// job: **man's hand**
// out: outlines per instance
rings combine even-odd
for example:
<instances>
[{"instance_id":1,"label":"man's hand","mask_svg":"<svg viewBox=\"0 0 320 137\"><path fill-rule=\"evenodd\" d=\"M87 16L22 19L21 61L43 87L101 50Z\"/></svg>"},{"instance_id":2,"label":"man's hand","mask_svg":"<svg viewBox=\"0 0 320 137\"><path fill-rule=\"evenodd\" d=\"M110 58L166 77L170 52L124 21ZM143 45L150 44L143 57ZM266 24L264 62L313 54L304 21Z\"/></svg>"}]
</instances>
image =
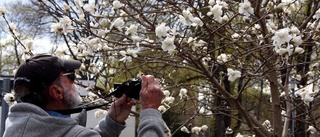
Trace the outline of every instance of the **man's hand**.
<instances>
[{"instance_id":1,"label":"man's hand","mask_svg":"<svg viewBox=\"0 0 320 137\"><path fill-rule=\"evenodd\" d=\"M143 109L151 108L155 109L159 109L158 108L161 104L162 98L163 100L164 95L160 88L160 82L158 78L157 80L154 76L150 75L145 75L147 76L142 76L142 85L140 93L140 100L142 108Z\"/></svg>"},{"instance_id":2,"label":"man's hand","mask_svg":"<svg viewBox=\"0 0 320 137\"><path fill-rule=\"evenodd\" d=\"M127 98L126 95L124 95L120 98L116 98L115 102L112 104L108 112L108 114L110 117L111 118L118 123L123 124L124 124L126 119L127 119L129 115L134 101L130 98Z\"/></svg>"}]
</instances>

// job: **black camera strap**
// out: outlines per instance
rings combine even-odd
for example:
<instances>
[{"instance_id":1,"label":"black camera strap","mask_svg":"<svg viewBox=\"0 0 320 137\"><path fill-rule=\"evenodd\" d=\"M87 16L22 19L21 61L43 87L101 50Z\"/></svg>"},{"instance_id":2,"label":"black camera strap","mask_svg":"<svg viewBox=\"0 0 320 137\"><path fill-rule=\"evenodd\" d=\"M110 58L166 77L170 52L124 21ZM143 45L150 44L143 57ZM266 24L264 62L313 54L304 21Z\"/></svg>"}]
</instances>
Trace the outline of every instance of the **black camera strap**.
<instances>
[{"instance_id":1,"label":"black camera strap","mask_svg":"<svg viewBox=\"0 0 320 137\"><path fill-rule=\"evenodd\" d=\"M115 84L114 86L115 90L103 98L107 98L113 96L119 98L124 94L128 95L126 96L132 98L139 100L139 95L141 88L142 80L139 78L131 78L131 79L126 81L121 84ZM86 104L82 105L79 107L71 109L61 110L54 110L54 111L64 115L67 115L75 113L79 113L84 109L88 111L95 109L100 108L107 105L111 103L112 102L108 102L102 104L90 106ZM94 102L89 103L90 104Z\"/></svg>"}]
</instances>

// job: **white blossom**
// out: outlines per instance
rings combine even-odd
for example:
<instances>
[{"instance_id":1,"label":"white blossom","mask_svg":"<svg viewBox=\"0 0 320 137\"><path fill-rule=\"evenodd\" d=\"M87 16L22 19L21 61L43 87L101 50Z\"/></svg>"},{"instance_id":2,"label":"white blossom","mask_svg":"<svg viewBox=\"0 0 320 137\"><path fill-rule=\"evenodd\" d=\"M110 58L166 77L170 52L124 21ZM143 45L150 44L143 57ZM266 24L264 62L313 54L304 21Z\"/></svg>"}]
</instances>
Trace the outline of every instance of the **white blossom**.
<instances>
[{"instance_id":1,"label":"white blossom","mask_svg":"<svg viewBox=\"0 0 320 137\"><path fill-rule=\"evenodd\" d=\"M269 120L265 120L262 124L265 128L270 129L271 127L271 122Z\"/></svg>"},{"instance_id":2,"label":"white blossom","mask_svg":"<svg viewBox=\"0 0 320 137\"><path fill-rule=\"evenodd\" d=\"M288 49L286 48L280 48L276 50L276 53L280 54L278 55L283 55L287 53L288 53Z\"/></svg>"},{"instance_id":3,"label":"white blossom","mask_svg":"<svg viewBox=\"0 0 320 137\"><path fill-rule=\"evenodd\" d=\"M121 18L116 18L118 19L114 20L110 26L110 30L114 27L118 29L120 31L121 31L125 23L123 19Z\"/></svg>"},{"instance_id":4,"label":"white blossom","mask_svg":"<svg viewBox=\"0 0 320 137\"><path fill-rule=\"evenodd\" d=\"M210 5L214 5L215 4L215 0L209 0L208 4Z\"/></svg>"},{"instance_id":5,"label":"white blossom","mask_svg":"<svg viewBox=\"0 0 320 137\"><path fill-rule=\"evenodd\" d=\"M311 67L315 68L319 67L319 63L317 62L311 65L313 66Z\"/></svg>"},{"instance_id":6,"label":"white blossom","mask_svg":"<svg viewBox=\"0 0 320 137\"><path fill-rule=\"evenodd\" d=\"M297 0L302 4L306 4L306 0Z\"/></svg>"},{"instance_id":7,"label":"white blossom","mask_svg":"<svg viewBox=\"0 0 320 137\"><path fill-rule=\"evenodd\" d=\"M280 95L280 97L284 97L285 96L285 92L281 92Z\"/></svg>"},{"instance_id":8,"label":"white blossom","mask_svg":"<svg viewBox=\"0 0 320 137\"><path fill-rule=\"evenodd\" d=\"M202 27L204 23L202 21L199 17L196 17L192 19L192 22L194 22L190 25L197 27L195 26L199 26Z\"/></svg>"},{"instance_id":9,"label":"white blossom","mask_svg":"<svg viewBox=\"0 0 320 137\"><path fill-rule=\"evenodd\" d=\"M192 50L194 51L197 49L195 48L201 47L207 44L208 43L202 40L197 41L199 42L194 42L192 46Z\"/></svg>"},{"instance_id":10,"label":"white blossom","mask_svg":"<svg viewBox=\"0 0 320 137\"><path fill-rule=\"evenodd\" d=\"M80 14L79 17L78 21L82 23L86 22L85 15L84 14Z\"/></svg>"},{"instance_id":11,"label":"white blossom","mask_svg":"<svg viewBox=\"0 0 320 137\"><path fill-rule=\"evenodd\" d=\"M222 10L222 6L220 5L216 5L218 4L214 5L212 8L210 5L210 11L206 14L209 16L213 15L215 20L219 22L223 19L221 18L223 11Z\"/></svg>"},{"instance_id":12,"label":"white blossom","mask_svg":"<svg viewBox=\"0 0 320 137\"><path fill-rule=\"evenodd\" d=\"M202 101L205 97L203 93L198 93L198 101Z\"/></svg>"},{"instance_id":13,"label":"white blossom","mask_svg":"<svg viewBox=\"0 0 320 137\"><path fill-rule=\"evenodd\" d=\"M99 23L102 28L106 28L110 23L110 20L108 19L104 18L100 20L99 19ZM82 16L82 15L81 14L81 16ZM101 29L101 31L102 31L102 30Z\"/></svg>"},{"instance_id":14,"label":"white blossom","mask_svg":"<svg viewBox=\"0 0 320 137\"><path fill-rule=\"evenodd\" d=\"M55 51L55 55L60 56L66 55L65 54L65 50L61 48L59 48Z\"/></svg>"},{"instance_id":15,"label":"white blossom","mask_svg":"<svg viewBox=\"0 0 320 137\"><path fill-rule=\"evenodd\" d=\"M32 49L34 42L34 40L32 39L27 39L26 42L25 47L26 45L26 48Z\"/></svg>"},{"instance_id":16,"label":"white blossom","mask_svg":"<svg viewBox=\"0 0 320 137\"><path fill-rule=\"evenodd\" d=\"M131 36L132 41L136 43L136 42L140 42L142 39L142 38L135 34Z\"/></svg>"},{"instance_id":17,"label":"white blossom","mask_svg":"<svg viewBox=\"0 0 320 137\"><path fill-rule=\"evenodd\" d=\"M287 51L289 55L292 55L294 49L293 45L288 43L287 47L286 48Z\"/></svg>"},{"instance_id":18,"label":"white blossom","mask_svg":"<svg viewBox=\"0 0 320 137\"><path fill-rule=\"evenodd\" d=\"M318 20L320 17L320 9L318 9L314 15L313 18Z\"/></svg>"},{"instance_id":19,"label":"white blossom","mask_svg":"<svg viewBox=\"0 0 320 137\"><path fill-rule=\"evenodd\" d=\"M172 104L174 102L175 98L171 96L169 97L165 97L165 99L164 99L168 104Z\"/></svg>"},{"instance_id":20,"label":"white blossom","mask_svg":"<svg viewBox=\"0 0 320 137\"><path fill-rule=\"evenodd\" d=\"M252 12L254 12L252 6L251 8L251 4L250 1L246 0L244 0L244 2L239 4L239 12L240 14L244 14L246 16L251 16L249 15L254 13Z\"/></svg>"},{"instance_id":21,"label":"white blossom","mask_svg":"<svg viewBox=\"0 0 320 137\"><path fill-rule=\"evenodd\" d=\"M82 53L78 53L77 55L77 59L80 60L81 60L86 56ZM83 70L85 70L84 68Z\"/></svg>"},{"instance_id":22,"label":"white blossom","mask_svg":"<svg viewBox=\"0 0 320 137\"><path fill-rule=\"evenodd\" d=\"M237 70L234 70L230 68L227 69L228 80L232 82L236 80L237 78L241 77L241 72Z\"/></svg>"},{"instance_id":23,"label":"white blossom","mask_svg":"<svg viewBox=\"0 0 320 137\"><path fill-rule=\"evenodd\" d=\"M61 18L60 19L58 23L53 23L51 26L51 32L53 32L57 35L62 34L66 34L72 31L75 28L72 25L72 21L68 16L64 16Z\"/></svg>"},{"instance_id":24,"label":"white blossom","mask_svg":"<svg viewBox=\"0 0 320 137\"><path fill-rule=\"evenodd\" d=\"M306 75L310 77L314 77L314 73L311 71L307 72Z\"/></svg>"},{"instance_id":25,"label":"white blossom","mask_svg":"<svg viewBox=\"0 0 320 137\"><path fill-rule=\"evenodd\" d=\"M187 43L191 43L195 41L196 39L192 37L189 37L187 41Z\"/></svg>"},{"instance_id":26,"label":"white blossom","mask_svg":"<svg viewBox=\"0 0 320 137\"><path fill-rule=\"evenodd\" d=\"M131 62L132 61L132 57L127 55L126 52L127 51L120 51L119 53L123 56L125 56L119 60L125 62Z\"/></svg>"},{"instance_id":27,"label":"white blossom","mask_svg":"<svg viewBox=\"0 0 320 137\"><path fill-rule=\"evenodd\" d=\"M274 22L270 21L268 21L266 25L267 25L267 28L269 31L274 33L274 32L277 28L276 24Z\"/></svg>"},{"instance_id":28,"label":"white blossom","mask_svg":"<svg viewBox=\"0 0 320 137\"><path fill-rule=\"evenodd\" d=\"M227 135L231 135L233 132L233 130L229 127L227 127L226 130L225 134Z\"/></svg>"},{"instance_id":29,"label":"white blossom","mask_svg":"<svg viewBox=\"0 0 320 137\"><path fill-rule=\"evenodd\" d=\"M204 65L207 66L208 66L209 62L211 61L211 57L203 57L201 60Z\"/></svg>"},{"instance_id":30,"label":"white blossom","mask_svg":"<svg viewBox=\"0 0 320 137\"><path fill-rule=\"evenodd\" d=\"M107 113L107 111L106 110L98 109L94 114L95 118L100 119L104 117Z\"/></svg>"},{"instance_id":31,"label":"white blossom","mask_svg":"<svg viewBox=\"0 0 320 137\"><path fill-rule=\"evenodd\" d=\"M313 84L310 84L306 86L297 90L295 93L301 96L301 100L303 100L306 105L310 105L308 104L314 100L314 95L315 97L316 92L313 91Z\"/></svg>"},{"instance_id":32,"label":"white blossom","mask_svg":"<svg viewBox=\"0 0 320 137\"><path fill-rule=\"evenodd\" d=\"M297 46L298 46L302 44L303 42L302 37L300 36L293 36L292 41L296 47Z\"/></svg>"},{"instance_id":33,"label":"white blossom","mask_svg":"<svg viewBox=\"0 0 320 137\"><path fill-rule=\"evenodd\" d=\"M223 8L228 9L228 5L229 6L225 1L217 0L217 4L221 5Z\"/></svg>"},{"instance_id":34,"label":"white blossom","mask_svg":"<svg viewBox=\"0 0 320 137\"><path fill-rule=\"evenodd\" d=\"M223 53L221 54L217 57L217 61L218 63L222 63L226 62L230 59L230 55L228 54Z\"/></svg>"},{"instance_id":35,"label":"white blossom","mask_svg":"<svg viewBox=\"0 0 320 137\"><path fill-rule=\"evenodd\" d=\"M255 24L254 27L256 29L261 29L261 26L259 24Z\"/></svg>"},{"instance_id":36,"label":"white blossom","mask_svg":"<svg viewBox=\"0 0 320 137\"><path fill-rule=\"evenodd\" d=\"M196 126L191 129L191 133L194 133L199 134L200 130L201 132L201 127L198 127Z\"/></svg>"},{"instance_id":37,"label":"white blossom","mask_svg":"<svg viewBox=\"0 0 320 137\"><path fill-rule=\"evenodd\" d=\"M172 137L171 129L166 125L165 124L164 137Z\"/></svg>"},{"instance_id":38,"label":"white blossom","mask_svg":"<svg viewBox=\"0 0 320 137\"><path fill-rule=\"evenodd\" d=\"M167 110L165 106L162 105L158 107L158 110L161 112L165 112Z\"/></svg>"},{"instance_id":39,"label":"white blossom","mask_svg":"<svg viewBox=\"0 0 320 137\"><path fill-rule=\"evenodd\" d=\"M200 107L199 114L203 114L207 111L206 110L204 107Z\"/></svg>"},{"instance_id":40,"label":"white blossom","mask_svg":"<svg viewBox=\"0 0 320 137\"><path fill-rule=\"evenodd\" d=\"M4 15L6 12L6 11L5 7L0 7L0 17Z\"/></svg>"},{"instance_id":41,"label":"white blossom","mask_svg":"<svg viewBox=\"0 0 320 137\"><path fill-rule=\"evenodd\" d=\"M161 47L163 51L171 51L176 49L176 47L174 43L174 37L167 37L163 40L162 45Z\"/></svg>"},{"instance_id":42,"label":"white blossom","mask_svg":"<svg viewBox=\"0 0 320 137\"><path fill-rule=\"evenodd\" d=\"M300 81L302 77L300 74L296 74L295 77L296 80Z\"/></svg>"},{"instance_id":43,"label":"white blossom","mask_svg":"<svg viewBox=\"0 0 320 137\"><path fill-rule=\"evenodd\" d=\"M242 137L244 136L240 134L242 133L239 133L235 136L238 137Z\"/></svg>"},{"instance_id":44,"label":"white blossom","mask_svg":"<svg viewBox=\"0 0 320 137\"><path fill-rule=\"evenodd\" d=\"M84 10L92 14L95 12L95 5L89 4L85 4L83 7Z\"/></svg>"},{"instance_id":45,"label":"white blossom","mask_svg":"<svg viewBox=\"0 0 320 137\"><path fill-rule=\"evenodd\" d=\"M194 18L192 14L190 13L189 9L184 10L182 11L182 15L178 15L180 21L183 25L190 26L192 23L193 18Z\"/></svg>"},{"instance_id":46,"label":"white blossom","mask_svg":"<svg viewBox=\"0 0 320 137\"><path fill-rule=\"evenodd\" d=\"M163 92L165 96L165 97L169 97L170 95L170 91L168 90L164 90Z\"/></svg>"},{"instance_id":47,"label":"white blossom","mask_svg":"<svg viewBox=\"0 0 320 137\"><path fill-rule=\"evenodd\" d=\"M300 31L296 26L292 26L294 27L291 27L290 32L293 34L299 34L300 32Z\"/></svg>"},{"instance_id":48,"label":"white blossom","mask_svg":"<svg viewBox=\"0 0 320 137\"><path fill-rule=\"evenodd\" d=\"M228 21L229 19L230 18L226 15L223 15L222 18L223 21Z\"/></svg>"},{"instance_id":49,"label":"white blossom","mask_svg":"<svg viewBox=\"0 0 320 137\"><path fill-rule=\"evenodd\" d=\"M85 88L85 91L91 91L93 89L89 86Z\"/></svg>"},{"instance_id":50,"label":"white blossom","mask_svg":"<svg viewBox=\"0 0 320 137\"><path fill-rule=\"evenodd\" d=\"M180 130L183 132L187 133L191 133L190 132L184 125Z\"/></svg>"},{"instance_id":51,"label":"white blossom","mask_svg":"<svg viewBox=\"0 0 320 137\"><path fill-rule=\"evenodd\" d=\"M103 30L99 30L97 34L97 36L102 37L104 37L106 34L107 33Z\"/></svg>"},{"instance_id":52,"label":"white blossom","mask_svg":"<svg viewBox=\"0 0 320 137\"><path fill-rule=\"evenodd\" d=\"M66 3L63 4L64 10L69 11L70 10L70 6Z\"/></svg>"},{"instance_id":53,"label":"white blossom","mask_svg":"<svg viewBox=\"0 0 320 137\"><path fill-rule=\"evenodd\" d=\"M167 35L167 32L171 29L167 26L166 25L165 27L166 23L162 23L156 27L155 32L157 37L162 37Z\"/></svg>"},{"instance_id":54,"label":"white blossom","mask_svg":"<svg viewBox=\"0 0 320 137\"><path fill-rule=\"evenodd\" d=\"M303 100L305 104L309 106L309 103L313 101L314 99L314 93L312 92L306 92L304 95L303 99L301 100Z\"/></svg>"},{"instance_id":55,"label":"white blossom","mask_svg":"<svg viewBox=\"0 0 320 137\"><path fill-rule=\"evenodd\" d=\"M294 49L295 53L301 54L304 53L304 49L300 47L295 47L295 51Z\"/></svg>"},{"instance_id":56,"label":"white blossom","mask_svg":"<svg viewBox=\"0 0 320 137\"><path fill-rule=\"evenodd\" d=\"M74 2L78 8L83 7L84 3L83 4L83 0L74 0Z\"/></svg>"},{"instance_id":57,"label":"white blossom","mask_svg":"<svg viewBox=\"0 0 320 137\"><path fill-rule=\"evenodd\" d=\"M234 33L234 34L230 36L234 39L237 39L241 36L237 33Z\"/></svg>"},{"instance_id":58,"label":"white blossom","mask_svg":"<svg viewBox=\"0 0 320 137\"><path fill-rule=\"evenodd\" d=\"M136 58L138 55L137 54L140 50L139 46L137 49L127 49L127 51L123 51L122 49L119 53L123 56L122 60L121 58L120 61L127 62L131 62L132 61L132 57Z\"/></svg>"},{"instance_id":59,"label":"white blossom","mask_svg":"<svg viewBox=\"0 0 320 137\"><path fill-rule=\"evenodd\" d=\"M133 24L132 23L128 29L127 27L126 34L126 35L131 34L131 35L136 34L138 28L137 25Z\"/></svg>"},{"instance_id":60,"label":"white blossom","mask_svg":"<svg viewBox=\"0 0 320 137\"><path fill-rule=\"evenodd\" d=\"M202 131L207 131L208 127L207 125L202 125L201 128Z\"/></svg>"},{"instance_id":61,"label":"white blossom","mask_svg":"<svg viewBox=\"0 0 320 137\"><path fill-rule=\"evenodd\" d=\"M88 98L92 100L95 100L99 98L99 96L94 93L90 91L89 93L88 91Z\"/></svg>"},{"instance_id":62,"label":"white blossom","mask_svg":"<svg viewBox=\"0 0 320 137\"><path fill-rule=\"evenodd\" d=\"M17 28L15 23L11 22L9 24L9 28L13 31L17 30L15 29Z\"/></svg>"},{"instance_id":63,"label":"white blossom","mask_svg":"<svg viewBox=\"0 0 320 137\"><path fill-rule=\"evenodd\" d=\"M317 130L312 126L308 126L307 132L310 132L312 134L316 133Z\"/></svg>"},{"instance_id":64,"label":"white blossom","mask_svg":"<svg viewBox=\"0 0 320 137\"><path fill-rule=\"evenodd\" d=\"M117 10L123 6L123 5L120 1L116 0L114 1L113 2L113 9L116 10Z\"/></svg>"},{"instance_id":65,"label":"white blossom","mask_svg":"<svg viewBox=\"0 0 320 137\"><path fill-rule=\"evenodd\" d=\"M127 49L127 54L131 56L136 58L138 55L136 54L140 52L140 47L135 48L137 49Z\"/></svg>"},{"instance_id":66,"label":"white blossom","mask_svg":"<svg viewBox=\"0 0 320 137\"><path fill-rule=\"evenodd\" d=\"M188 93L187 89L183 88L181 88L179 94L180 98L182 98L186 96L187 96L187 91Z\"/></svg>"},{"instance_id":67,"label":"white blossom","mask_svg":"<svg viewBox=\"0 0 320 137\"><path fill-rule=\"evenodd\" d=\"M292 38L292 37L289 33L290 29L288 28L282 28L284 29L277 30L272 38L272 39L275 43L277 45L281 45L285 43L290 41Z\"/></svg>"},{"instance_id":68,"label":"white blossom","mask_svg":"<svg viewBox=\"0 0 320 137\"><path fill-rule=\"evenodd\" d=\"M11 93L6 93L3 98L6 103L10 106L17 103L13 94Z\"/></svg>"}]
</instances>

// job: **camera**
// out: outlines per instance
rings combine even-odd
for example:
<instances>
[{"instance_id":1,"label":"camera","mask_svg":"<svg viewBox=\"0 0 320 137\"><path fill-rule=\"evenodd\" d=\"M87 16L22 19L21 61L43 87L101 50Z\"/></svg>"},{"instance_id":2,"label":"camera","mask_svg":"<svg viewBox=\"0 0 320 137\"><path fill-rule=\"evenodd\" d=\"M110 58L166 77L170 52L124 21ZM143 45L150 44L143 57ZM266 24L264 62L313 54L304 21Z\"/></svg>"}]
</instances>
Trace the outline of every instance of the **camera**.
<instances>
[{"instance_id":1,"label":"camera","mask_svg":"<svg viewBox=\"0 0 320 137\"><path fill-rule=\"evenodd\" d=\"M141 84L142 80L139 78L132 78L126 81L121 84L114 84L114 89L116 89L107 96L109 96L113 95L114 96L118 98L119 98L124 94L128 97L138 100L139 100L140 92L141 88Z\"/></svg>"},{"instance_id":2,"label":"camera","mask_svg":"<svg viewBox=\"0 0 320 137\"><path fill-rule=\"evenodd\" d=\"M128 97L138 100L139 100L141 87L142 80L139 78L132 78L126 81L121 84L114 84L114 89L116 89L105 97L107 97L114 96L118 98L119 98L124 94ZM63 110L54 110L62 114L69 114L78 113L85 109L88 111L94 109L99 108L106 105L107 104L99 104L101 105L89 106L84 106L76 108Z\"/></svg>"}]
</instances>

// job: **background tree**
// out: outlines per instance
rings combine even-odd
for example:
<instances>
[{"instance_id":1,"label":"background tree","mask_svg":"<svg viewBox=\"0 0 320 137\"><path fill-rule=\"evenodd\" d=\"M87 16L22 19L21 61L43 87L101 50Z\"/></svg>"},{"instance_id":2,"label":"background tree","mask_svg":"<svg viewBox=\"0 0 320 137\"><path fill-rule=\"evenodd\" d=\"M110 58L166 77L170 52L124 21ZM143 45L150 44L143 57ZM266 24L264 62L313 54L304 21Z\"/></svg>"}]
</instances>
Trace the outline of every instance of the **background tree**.
<instances>
[{"instance_id":1,"label":"background tree","mask_svg":"<svg viewBox=\"0 0 320 137\"><path fill-rule=\"evenodd\" d=\"M318 96L319 65L318 60L319 20L320 16L319 1L309 0L288 0L284 1L258 0L230 1L210 0L206 1L180 0L175 1L167 0L147 0L135 1L123 0L109 1L65 0L61 1L44 0L31 2L40 10L49 15L52 22L50 31L57 36L56 38L64 42L63 46L59 46L55 53L60 56L72 57L83 62L83 66L80 73L81 77L96 80L96 84L106 90L102 92L92 90L98 95L106 94L112 87L112 83L134 77L142 73L154 75L162 79L162 85L166 95L160 110L164 115L174 110L187 115L179 117L184 122L175 130L171 126L173 135L180 129L193 135L205 135L208 129L215 129L213 135L218 136L241 133L254 134L258 136L289 136L294 134L299 135L306 130L306 125L311 126L317 131L318 112L314 111L317 106L313 99ZM215 124L204 125L200 122L206 117L213 119ZM291 89L289 83L291 79L296 81ZM267 97L261 92L270 95L269 103ZM293 123L303 128L297 128L291 124ZM261 113L262 109L266 113ZM235 131L231 133L230 129Z\"/></svg>"},{"instance_id":2,"label":"background tree","mask_svg":"<svg viewBox=\"0 0 320 137\"><path fill-rule=\"evenodd\" d=\"M24 56L24 52L28 52L28 50L32 50L33 52L37 53L43 49L48 49L45 51L50 51L50 45L43 45L43 43L40 44L35 40L40 39L49 34L50 30L47 24L48 14L45 16L46 12L42 12L35 6L27 2L20 1L14 2L4 3L3 8L0 9L1 16L6 20L1 20L1 38L2 42L1 44L2 48L1 52L2 64L3 64L1 68L5 71L0 74L5 75L12 75L15 68L21 64L21 59L25 58ZM21 43L23 47L21 49Z\"/></svg>"}]
</instances>

